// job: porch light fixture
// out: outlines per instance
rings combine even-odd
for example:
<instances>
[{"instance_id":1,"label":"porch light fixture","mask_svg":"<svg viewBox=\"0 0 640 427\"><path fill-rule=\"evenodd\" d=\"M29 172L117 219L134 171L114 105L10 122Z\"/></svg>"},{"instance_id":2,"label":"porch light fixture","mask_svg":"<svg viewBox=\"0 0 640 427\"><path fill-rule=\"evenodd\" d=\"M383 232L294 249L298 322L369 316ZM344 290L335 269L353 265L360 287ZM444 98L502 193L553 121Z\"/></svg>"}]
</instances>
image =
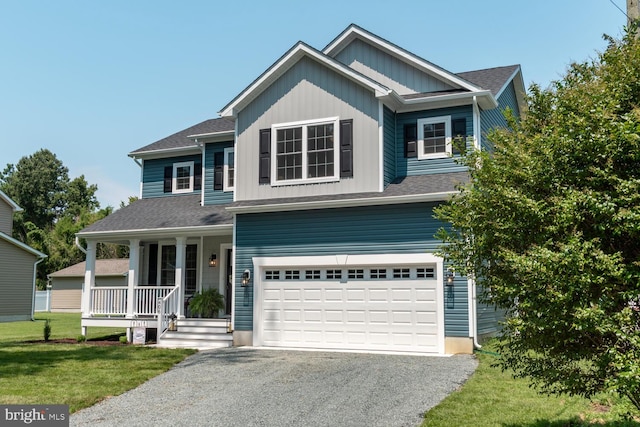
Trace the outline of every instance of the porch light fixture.
<instances>
[{"instance_id":1,"label":"porch light fixture","mask_svg":"<svg viewBox=\"0 0 640 427\"><path fill-rule=\"evenodd\" d=\"M242 287L245 287L249 286L250 281L250 277L251 275L249 270L247 269L243 272L242 277Z\"/></svg>"},{"instance_id":2,"label":"porch light fixture","mask_svg":"<svg viewBox=\"0 0 640 427\"><path fill-rule=\"evenodd\" d=\"M452 287L454 284L454 273L452 270L448 270L448 273L446 279L446 286L448 287Z\"/></svg>"},{"instance_id":3,"label":"porch light fixture","mask_svg":"<svg viewBox=\"0 0 640 427\"><path fill-rule=\"evenodd\" d=\"M214 253L213 255L212 253L209 259L209 267L216 267L217 265L217 255Z\"/></svg>"}]
</instances>

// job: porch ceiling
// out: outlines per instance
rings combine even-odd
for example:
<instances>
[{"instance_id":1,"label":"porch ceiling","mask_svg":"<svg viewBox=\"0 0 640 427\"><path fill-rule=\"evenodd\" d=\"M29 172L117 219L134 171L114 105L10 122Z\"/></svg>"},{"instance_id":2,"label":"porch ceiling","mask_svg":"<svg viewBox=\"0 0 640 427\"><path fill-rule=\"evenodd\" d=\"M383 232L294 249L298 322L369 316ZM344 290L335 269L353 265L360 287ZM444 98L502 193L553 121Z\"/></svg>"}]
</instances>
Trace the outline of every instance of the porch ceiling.
<instances>
[{"instance_id":1,"label":"porch ceiling","mask_svg":"<svg viewBox=\"0 0 640 427\"><path fill-rule=\"evenodd\" d=\"M229 205L200 205L200 195L193 195L140 199L82 230L77 235L82 238L97 238L113 240L136 237L178 235L231 235L233 223L232 215L224 209Z\"/></svg>"}]
</instances>

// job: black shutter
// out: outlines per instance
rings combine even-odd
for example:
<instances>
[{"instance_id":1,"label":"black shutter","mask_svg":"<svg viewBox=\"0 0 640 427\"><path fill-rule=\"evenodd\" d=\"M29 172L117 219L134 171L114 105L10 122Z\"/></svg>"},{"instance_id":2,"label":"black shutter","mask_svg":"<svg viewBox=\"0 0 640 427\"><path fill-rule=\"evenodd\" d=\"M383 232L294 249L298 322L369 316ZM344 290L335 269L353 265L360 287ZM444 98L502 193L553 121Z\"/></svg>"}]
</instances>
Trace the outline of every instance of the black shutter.
<instances>
[{"instance_id":1,"label":"black shutter","mask_svg":"<svg viewBox=\"0 0 640 427\"><path fill-rule=\"evenodd\" d=\"M466 118L460 118L452 120L452 135L453 139L452 144L452 154L461 154L461 152L466 151L466 138L467 134L466 129Z\"/></svg>"},{"instance_id":2,"label":"black shutter","mask_svg":"<svg viewBox=\"0 0 640 427\"><path fill-rule=\"evenodd\" d=\"M405 157L409 158L412 157L417 157L417 123L412 123L410 124L404 124L404 139L405 153Z\"/></svg>"},{"instance_id":3,"label":"black shutter","mask_svg":"<svg viewBox=\"0 0 640 427\"><path fill-rule=\"evenodd\" d=\"M340 177L343 178L353 177L353 119L340 120Z\"/></svg>"},{"instance_id":4,"label":"black shutter","mask_svg":"<svg viewBox=\"0 0 640 427\"><path fill-rule=\"evenodd\" d=\"M194 166L194 191L197 191L202 189L202 164L197 162Z\"/></svg>"},{"instance_id":5,"label":"black shutter","mask_svg":"<svg viewBox=\"0 0 640 427\"><path fill-rule=\"evenodd\" d=\"M164 169L164 190L163 188L164 193L171 193L172 191L172 184L173 166L166 166Z\"/></svg>"},{"instance_id":6,"label":"black shutter","mask_svg":"<svg viewBox=\"0 0 640 427\"><path fill-rule=\"evenodd\" d=\"M271 159L270 148L271 150L271 129L260 129L259 150L259 184L269 184L271 181L270 173L271 169L270 163Z\"/></svg>"},{"instance_id":7,"label":"black shutter","mask_svg":"<svg viewBox=\"0 0 640 427\"><path fill-rule=\"evenodd\" d=\"M217 152L214 156L214 190L223 190L224 172L224 152Z\"/></svg>"}]
</instances>

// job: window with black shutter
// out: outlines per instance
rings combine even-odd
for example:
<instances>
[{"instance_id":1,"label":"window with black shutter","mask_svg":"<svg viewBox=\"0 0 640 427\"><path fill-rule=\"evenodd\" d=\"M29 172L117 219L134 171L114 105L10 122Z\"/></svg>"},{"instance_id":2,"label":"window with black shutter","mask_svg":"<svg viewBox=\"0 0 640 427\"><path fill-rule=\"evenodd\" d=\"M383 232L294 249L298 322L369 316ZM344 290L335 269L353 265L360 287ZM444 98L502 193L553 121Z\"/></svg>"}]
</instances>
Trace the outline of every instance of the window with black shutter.
<instances>
[{"instance_id":1,"label":"window with black shutter","mask_svg":"<svg viewBox=\"0 0 640 427\"><path fill-rule=\"evenodd\" d=\"M410 158L417 157L417 123L404 124L404 139L405 157Z\"/></svg>"},{"instance_id":2,"label":"window with black shutter","mask_svg":"<svg viewBox=\"0 0 640 427\"><path fill-rule=\"evenodd\" d=\"M214 190L223 190L224 184L223 179L224 181L224 152L218 152L214 154Z\"/></svg>"},{"instance_id":3,"label":"window with black shutter","mask_svg":"<svg viewBox=\"0 0 640 427\"><path fill-rule=\"evenodd\" d=\"M271 165L270 163L271 159L270 155L271 149L271 129L260 129L259 150L259 184L269 184L271 179Z\"/></svg>"},{"instance_id":4,"label":"window with black shutter","mask_svg":"<svg viewBox=\"0 0 640 427\"><path fill-rule=\"evenodd\" d=\"M163 188L164 193L171 193L172 191L173 166L166 166L164 169L164 190Z\"/></svg>"}]
</instances>

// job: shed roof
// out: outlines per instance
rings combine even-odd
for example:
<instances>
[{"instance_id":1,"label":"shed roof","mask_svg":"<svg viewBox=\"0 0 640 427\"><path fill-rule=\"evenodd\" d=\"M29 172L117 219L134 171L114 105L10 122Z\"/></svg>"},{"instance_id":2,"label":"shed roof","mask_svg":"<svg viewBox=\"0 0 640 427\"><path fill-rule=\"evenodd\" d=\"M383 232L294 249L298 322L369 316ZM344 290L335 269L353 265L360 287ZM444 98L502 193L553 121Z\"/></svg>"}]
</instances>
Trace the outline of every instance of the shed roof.
<instances>
[{"instance_id":1,"label":"shed roof","mask_svg":"<svg viewBox=\"0 0 640 427\"><path fill-rule=\"evenodd\" d=\"M129 259L100 259L96 261L96 267L95 276L123 276L127 274L129 270ZM49 278L62 277L83 277L85 274L86 266L86 262L84 261L57 271L48 275Z\"/></svg>"}]
</instances>

